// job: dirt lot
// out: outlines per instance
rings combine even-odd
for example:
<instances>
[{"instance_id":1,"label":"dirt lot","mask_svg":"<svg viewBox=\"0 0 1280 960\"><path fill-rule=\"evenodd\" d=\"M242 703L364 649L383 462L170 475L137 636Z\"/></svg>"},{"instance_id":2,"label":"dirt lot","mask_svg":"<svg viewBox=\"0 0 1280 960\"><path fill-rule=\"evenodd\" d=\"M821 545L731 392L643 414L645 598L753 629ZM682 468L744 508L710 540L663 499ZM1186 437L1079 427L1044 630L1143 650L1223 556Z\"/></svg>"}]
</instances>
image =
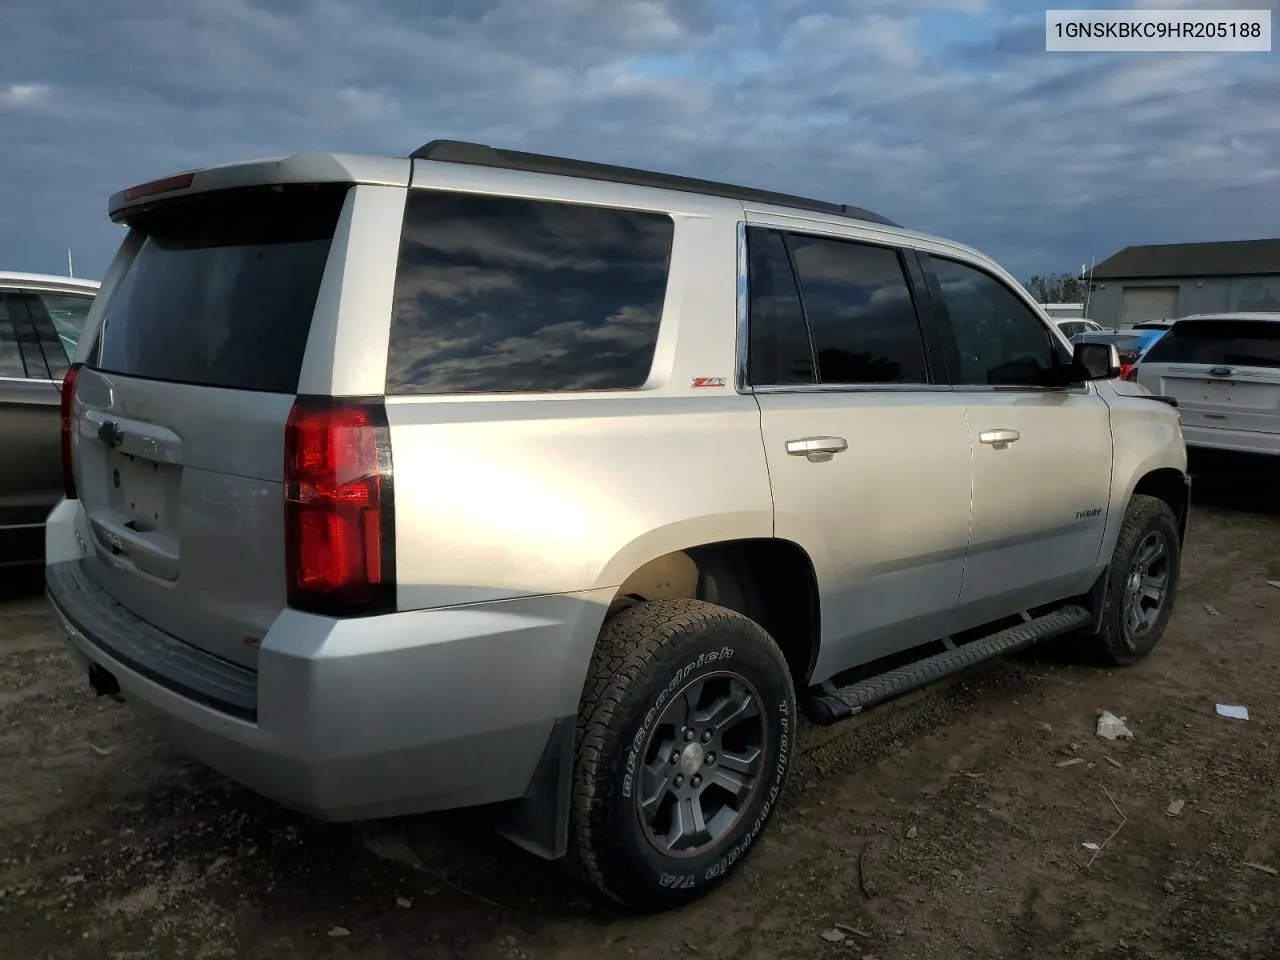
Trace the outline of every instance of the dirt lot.
<instances>
[{"instance_id":1,"label":"dirt lot","mask_svg":"<svg viewBox=\"0 0 1280 960\"><path fill-rule=\"evenodd\" d=\"M357 827L320 825L270 804L181 759L137 725L126 707L93 697L54 637L42 600L20 584L0 607L0 957L489 958L947 958L1243 958L1280 957L1280 590L1265 581L1280 578L1280 481L1230 466L1199 479L1182 595L1164 644L1139 668L1111 673L1091 671L1049 654L1002 663L839 728L806 731L788 803L743 869L712 898L675 915L623 918L585 900L560 871L476 830L465 815ZM1092 731L1099 707L1127 718L1136 739L1107 744ZM1249 721L1224 720L1213 713L1216 702L1248 705Z\"/></svg>"}]
</instances>

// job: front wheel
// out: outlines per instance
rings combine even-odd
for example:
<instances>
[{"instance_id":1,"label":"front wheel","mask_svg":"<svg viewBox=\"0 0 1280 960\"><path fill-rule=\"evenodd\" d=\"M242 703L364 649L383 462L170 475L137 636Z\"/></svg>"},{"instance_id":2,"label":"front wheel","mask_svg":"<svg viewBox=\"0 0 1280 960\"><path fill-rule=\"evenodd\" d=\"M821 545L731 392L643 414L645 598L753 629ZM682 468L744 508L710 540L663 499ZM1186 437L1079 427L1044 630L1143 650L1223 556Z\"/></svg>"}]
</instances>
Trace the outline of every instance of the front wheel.
<instances>
[{"instance_id":1,"label":"front wheel","mask_svg":"<svg viewBox=\"0 0 1280 960\"><path fill-rule=\"evenodd\" d=\"M795 749L795 695L786 663L774 640L755 622L723 607L692 599L641 602L608 620L598 641L580 707L571 820L571 864L600 893L628 908L649 911L668 909L697 899L718 884L740 863L776 810Z\"/></svg>"},{"instance_id":2,"label":"front wheel","mask_svg":"<svg viewBox=\"0 0 1280 960\"><path fill-rule=\"evenodd\" d=\"M1091 639L1095 659L1105 666L1128 666L1145 657L1158 643L1172 613L1180 578L1181 543L1177 519L1169 505L1160 499L1144 495L1134 495L1126 512L1108 573L1100 631Z\"/></svg>"}]
</instances>

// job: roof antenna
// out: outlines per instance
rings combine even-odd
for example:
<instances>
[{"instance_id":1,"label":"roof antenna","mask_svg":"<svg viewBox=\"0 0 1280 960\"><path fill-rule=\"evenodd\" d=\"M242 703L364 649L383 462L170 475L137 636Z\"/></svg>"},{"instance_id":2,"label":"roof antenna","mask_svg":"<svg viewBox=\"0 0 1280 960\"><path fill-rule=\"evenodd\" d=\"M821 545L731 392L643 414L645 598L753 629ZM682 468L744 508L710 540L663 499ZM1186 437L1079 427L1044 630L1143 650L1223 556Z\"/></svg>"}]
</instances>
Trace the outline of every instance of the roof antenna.
<instances>
[{"instance_id":1,"label":"roof antenna","mask_svg":"<svg viewBox=\"0 0 1280 960\"><path fill-rule=\"evenodd\" d=\"M69 246L67 249L68 275L69 277L74 278L74 273L71 248Z\"/></svg>"}]
</instances>

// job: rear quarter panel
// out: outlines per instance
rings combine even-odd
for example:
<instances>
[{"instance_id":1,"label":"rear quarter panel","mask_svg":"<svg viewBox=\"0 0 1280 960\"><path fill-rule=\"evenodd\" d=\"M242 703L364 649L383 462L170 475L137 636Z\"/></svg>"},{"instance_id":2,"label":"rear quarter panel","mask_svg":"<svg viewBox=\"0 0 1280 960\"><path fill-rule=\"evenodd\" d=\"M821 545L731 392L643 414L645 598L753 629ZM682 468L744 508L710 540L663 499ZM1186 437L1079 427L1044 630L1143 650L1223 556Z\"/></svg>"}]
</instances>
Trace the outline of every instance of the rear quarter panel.
<instances>
[{"instance_id":1,"label":"rear quarter panel","mask_svg":"<svg viewBox=\"0 0 1280 960\"><path fill-rule=\"evenodd\" d=\"M773 535L772 501L755 399L733 391L737 313L737 216L677 216L662 327L649 380L640 390L612 393L388 398L396 487L397 577L401 610L533 595L616 588L638 567L662 554L713 541ZM723 387L692 387L695 377L723 378Z\"/></svg>"}]
</instances>

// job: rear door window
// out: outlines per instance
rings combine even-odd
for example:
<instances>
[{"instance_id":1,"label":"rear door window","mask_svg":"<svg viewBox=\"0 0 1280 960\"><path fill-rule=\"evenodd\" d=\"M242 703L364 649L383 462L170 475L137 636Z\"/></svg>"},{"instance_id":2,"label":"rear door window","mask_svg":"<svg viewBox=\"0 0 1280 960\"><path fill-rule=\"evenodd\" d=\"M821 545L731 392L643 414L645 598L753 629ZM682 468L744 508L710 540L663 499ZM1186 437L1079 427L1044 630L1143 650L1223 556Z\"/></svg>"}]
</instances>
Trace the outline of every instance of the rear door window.
<instances>
[{"instance_id":1,"label":"rear door window","mask_svg":"<svg viewBox=\"0 0 1280 960\"><path fill-rule=\"evenodd\" d=\"M399 258L388 361L387 393L412 395L636 389L648 380L662 315L674 229L672 218L663 214L528 199L412 189L407 200Z\"/></svg>"},{"instance_id":2,"label":"rear door window","mask_svg":"<svg viewBox=\"0 0 1280 960\"><path fill-rule=\"evenodd\" d=\"M107 372L170 382L279 393L296 391L319 288L348 185L253 188L209 194L159 205L153 212L136 216L130 224L146 236L143 244L105 303L95 365Z\"/></svg>"},{"instance_id":3,"label":"rear door window","mask_svg":"<svg viewBox=\"0 0 1280 960\"><path fill-rule=\"evenodd\" d=\"M751 226L747 232L749 260L749 329L748 366L750 383L757 386L811 384L815 379L813 351L796 281L783 235L776 231Z\"/></svg>"},{"instance_id":4,"label":"rear door window","mask_svg":"<svg viewBox=\"0 0 1280 960\"><path fill-rule=\"evenodd\" d=\"M929 382L922 329L900 257L897 250L843 240L788 233L786 240L795 268L818 363L818 380L827 384L921 384Z\"/></svg>"},{"instance_id":5,"label":"rear door window","mask_svg":"<svg viewBox=\"0 0 1280 960\"><path fill-rule=\"evenodd\" d=\"M1248 366L1280 369L1280 322L1249 320L1215 320L1207 321L1181 320L1150 347L1143 359L1143 363L1168 363L1203 364L1213 366Z\"/></svg>"}]
</instances>

